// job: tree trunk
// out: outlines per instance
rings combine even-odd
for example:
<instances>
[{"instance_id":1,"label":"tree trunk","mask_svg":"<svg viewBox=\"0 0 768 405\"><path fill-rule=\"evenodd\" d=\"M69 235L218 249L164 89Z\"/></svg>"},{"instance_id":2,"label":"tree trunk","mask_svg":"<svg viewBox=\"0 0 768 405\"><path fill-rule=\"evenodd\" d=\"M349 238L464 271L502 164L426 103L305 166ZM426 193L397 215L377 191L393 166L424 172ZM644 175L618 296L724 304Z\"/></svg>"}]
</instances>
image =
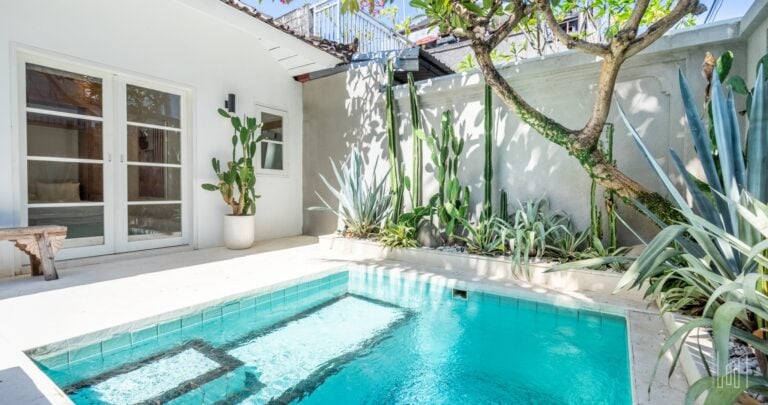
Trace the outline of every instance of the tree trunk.
<instances>
[{"instance_id":1,"label":"tree trunk","mask_svg":"<svg viewBox=\"0 0 768 405\"><path fill-rule=\"evenodd\" d=\"M663 221L669 223L680 220L680 214L669 201L657 193L648 190L612 165L597 146L598 141L607 117L608 109L600 109L597 119L592 118L582 130L575 131L567 128L538 111L524 100L509 84L496 69L490 55L491 50L488 45L478 40L473 40L472 45L479 67L485 78L487 84L492 88L499 98L519 116L521 120L529 125L545 138L562 147L572 156L576 158L591 177L608 190L612 191L625 202L633 206L633 200L640 202ZM617 65L609 66L604 65L601 70L610 69L606 74L601 74L598 86L599 92L598 97L609 97L616 80ZM611 59L610 64L619 63Z\"/></svg>"}]
</instances>

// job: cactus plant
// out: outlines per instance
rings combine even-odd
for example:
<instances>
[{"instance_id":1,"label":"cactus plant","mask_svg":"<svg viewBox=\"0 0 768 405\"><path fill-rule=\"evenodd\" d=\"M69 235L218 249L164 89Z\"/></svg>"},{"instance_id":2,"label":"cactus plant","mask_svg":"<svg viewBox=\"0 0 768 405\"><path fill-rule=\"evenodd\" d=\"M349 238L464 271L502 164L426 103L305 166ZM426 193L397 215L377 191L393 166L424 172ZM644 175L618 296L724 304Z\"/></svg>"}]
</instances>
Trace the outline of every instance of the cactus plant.
<instances>
[{"instance_id":1,"label":"cactus plant","mask_svg":"<svg viewBox=\"0 0 768 405\"><path fill-rule=\"evenodd\" d=\"M202 184L202 188L208 191L219 191L224 201L232 209L232 215L238 216L251 215L255 212L255 200L261 197L255 193L255 183L256 179L253 161L255 157L257 143L264 139L263 135L257 136L256 133L262 125L253 117L245 116L243 120L236 116L231 115L222 108L217 111L221 116L230 120L234 133L231 138L232 148L232 158L223 169L219 159L212 157L212 167L218 179L218 183L214 184L208 183ZM238 149L241 153L239 158L237 155Z\"/></svg>"},{"instance_id":2,"label":"cactus plant","mask_svg":"<svg viewBox=\"0 0 768 405\"><path fill-rule=\"evenodd\" d=\"M422 192L423 180L423 163L422 140L424 132L421 122L420 115L420 110L413 77L410 71L407 76L408 80L409 95L411 111L411 118L413 134L412 138L413 144L413 159L412 176L410 180L411 186L411 195L413 208L421 206L423 198Z\"/></svg>"},{"instance_id":3,"label":"cactus plant","mask_svg":"<svg viewBox=\"0 0 768 405\"><path fill-rule=\"evenodd\" d=\"M404 182L402 176L402 168L398 156L398 142L394 108L394 100L393 89L394 73L391 59L387 64L387 83L385 95L386 107L386 118L387 134L389 154L391 191L393 196L392 201L391 222L397 223L399 216L402 212Z\"/></svg>"},{"instance_id":4,"label":"cactus plant","mask_svg":"<svg viewBox=\"0 0 768 405\"><path fill-rule=\"evenodd\" d=\"M485 132L484 136L485 140L484 149L484 201L482 214L484 218L490 218L492 215L492 184L493 172L492 163L493 134L492 113L492 95L490 86L485 85L484 110L484 128Z\"/></svg>"},{"instance_id":5,"label":"cactus plant","mask_svg":"<svg viewBox=\"0 0 768 405\"><path fill-rule=\"evenodd\" d=\"M438 191L430 200L430 205L436 208L438 219L445 233L448 244L453 243L456 235L457 229L461 222L459 218L466 218L469 210L469 200L470 196L469 187L462 187L458 178L458 170L460 157L464 147L465 141L456 136L453 127L451 111L445 111L442 116L441 122L442 130L439 138L434 130L430 132L430 136L420 135L430 150L438 185Z\"/></svg>"},{"instance_id":6,"label":"cactus plant","mask_svg":"<svg viewBox=\"0 0 768 405\"><path fill-rule=\"evenodd\" d=\"M611 252L618 249L617 230L616 196L614 191L608 190L607 195L604 200L606 212L608 218L609 236L609 242L608 247ZM606 139L607 145L605 154L608 159L615 167L616 163L613 159L614 125L611 122L606 125L607 138Z\"/></svg>"},{"instance_id":7,"label":"cactus plant","mask_svg":"<svg viewBox=\"0 0 768 405\"><path fill-rule=\"evenodd\" d=\"M500 193L499 204L499 214L498 216L502 219L506 221L509 217L508 208L508 196L506 191L501 189Z\"/></svg>"}]
</instances>

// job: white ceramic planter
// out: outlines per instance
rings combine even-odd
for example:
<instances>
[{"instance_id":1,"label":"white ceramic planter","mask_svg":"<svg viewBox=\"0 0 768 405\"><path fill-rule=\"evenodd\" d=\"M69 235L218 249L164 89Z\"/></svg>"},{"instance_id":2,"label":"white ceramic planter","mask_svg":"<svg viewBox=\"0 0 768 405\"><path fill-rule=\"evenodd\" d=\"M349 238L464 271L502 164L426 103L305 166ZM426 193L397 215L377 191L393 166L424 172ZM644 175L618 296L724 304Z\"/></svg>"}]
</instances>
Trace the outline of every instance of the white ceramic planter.
<instances>
[{"instance_id":1,"label":"white ceramic planter","mask_svg":"<svg viewBox=\"0 0 768 405\"><path fill-rule=\"evenodd\" d=\"M255 237L255 216L253 215L238 216L232 215L226 215L224 218L224 232L225 246L230 249L247 249L253 245Z\"/></svg>"}]
</instances>

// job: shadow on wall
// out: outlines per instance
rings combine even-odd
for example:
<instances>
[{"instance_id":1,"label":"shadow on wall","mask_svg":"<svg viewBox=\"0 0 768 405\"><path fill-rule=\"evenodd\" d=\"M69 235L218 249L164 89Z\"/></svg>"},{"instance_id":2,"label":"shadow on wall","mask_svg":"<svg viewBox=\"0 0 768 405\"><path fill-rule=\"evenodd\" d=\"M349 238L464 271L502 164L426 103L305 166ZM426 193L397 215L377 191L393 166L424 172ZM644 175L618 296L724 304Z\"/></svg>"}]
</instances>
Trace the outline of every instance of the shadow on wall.
<instances>
[{"instance_id":1,"label":"shadow on wall","mask_svg":"<svg viewBox=\"0 0 768 405\"><path fill-rule=\"evenodd\" d=\"M359 147L370 163L379 157L381 169L386 170L387 154L383 87L386 78L383 65L372 64L348 72L306 83L304 90L304 208L321 205L315 191L331 199L317 174L332 175L328 156L335 160L344 160L352 147ZM494 179L494 205L498 200L498 193L501 188L508 192L512 211L517 201L546 197L553 209L564 211L572 216L577 227L586 228L589 223L589 191L591 180L582 167L560 147L539 136L494 95L494 132L496 148L493 153ZM688 144L677 82L677 71L682 62L678 60L628 64L621 73L616 89L617 99L629 114L632 122L639 130L649 148L673 179L681 180L669 163L669 149L674 147L688 163L694 160L694 149ZM417 84L425 130L440 131L440 115L448 109L453 113L455 131L467 140L459 176L463 184L470 186L474 213L480 213L483 187L483 81L479 73L466 73L424 81ZM586 121L593 106L598 65L593 63L566 69L553 68L552 60L544 60L539 63L550 63L550 71L513 66L502 72L528 102L570 128L580 128ZM637 148L613 105L608 119L615 124L614 156L620 169L647 188L660 191L664 190ZM401 156L410 177L412 158L412 134L407 86L395 87L397 101ZM330 233L337 229L337 219L330 213L304 211L304 232L313 235ZM656 226L633 208L620 203L619 214L645 239L656 233ZM424 195L425 201L437 191L428 150L424 147ZM636 238L620 224L620 243L636 244ZM690 76L696 75L700 61L685 62ZM704 94L699 83L694 83L699 94Z\"/></svg>"}]
</instances>

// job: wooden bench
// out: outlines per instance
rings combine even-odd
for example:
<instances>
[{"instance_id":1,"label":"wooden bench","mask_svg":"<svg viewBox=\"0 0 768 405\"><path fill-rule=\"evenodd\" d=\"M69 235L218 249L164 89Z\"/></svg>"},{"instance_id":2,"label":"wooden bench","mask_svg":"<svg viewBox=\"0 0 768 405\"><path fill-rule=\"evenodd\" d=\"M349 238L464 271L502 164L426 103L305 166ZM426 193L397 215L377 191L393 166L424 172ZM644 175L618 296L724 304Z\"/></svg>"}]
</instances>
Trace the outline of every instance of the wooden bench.
<instances>
[{"instance_id":1,"label":"wooden bench","mask_svg":"<svg viewBox=\"0 0 768 405\"><path fill-rule=\"evenodd\" d=\"M45 225L47 226L37 226L13 228L0 228L0 240L5 240L13 242L16 246L30 257L31 269L32 276L44 275L45 280L54 280L58 278L54 262L54 256L62 246L68 230L65 226Z\"/></svg>"}]
</instances>

